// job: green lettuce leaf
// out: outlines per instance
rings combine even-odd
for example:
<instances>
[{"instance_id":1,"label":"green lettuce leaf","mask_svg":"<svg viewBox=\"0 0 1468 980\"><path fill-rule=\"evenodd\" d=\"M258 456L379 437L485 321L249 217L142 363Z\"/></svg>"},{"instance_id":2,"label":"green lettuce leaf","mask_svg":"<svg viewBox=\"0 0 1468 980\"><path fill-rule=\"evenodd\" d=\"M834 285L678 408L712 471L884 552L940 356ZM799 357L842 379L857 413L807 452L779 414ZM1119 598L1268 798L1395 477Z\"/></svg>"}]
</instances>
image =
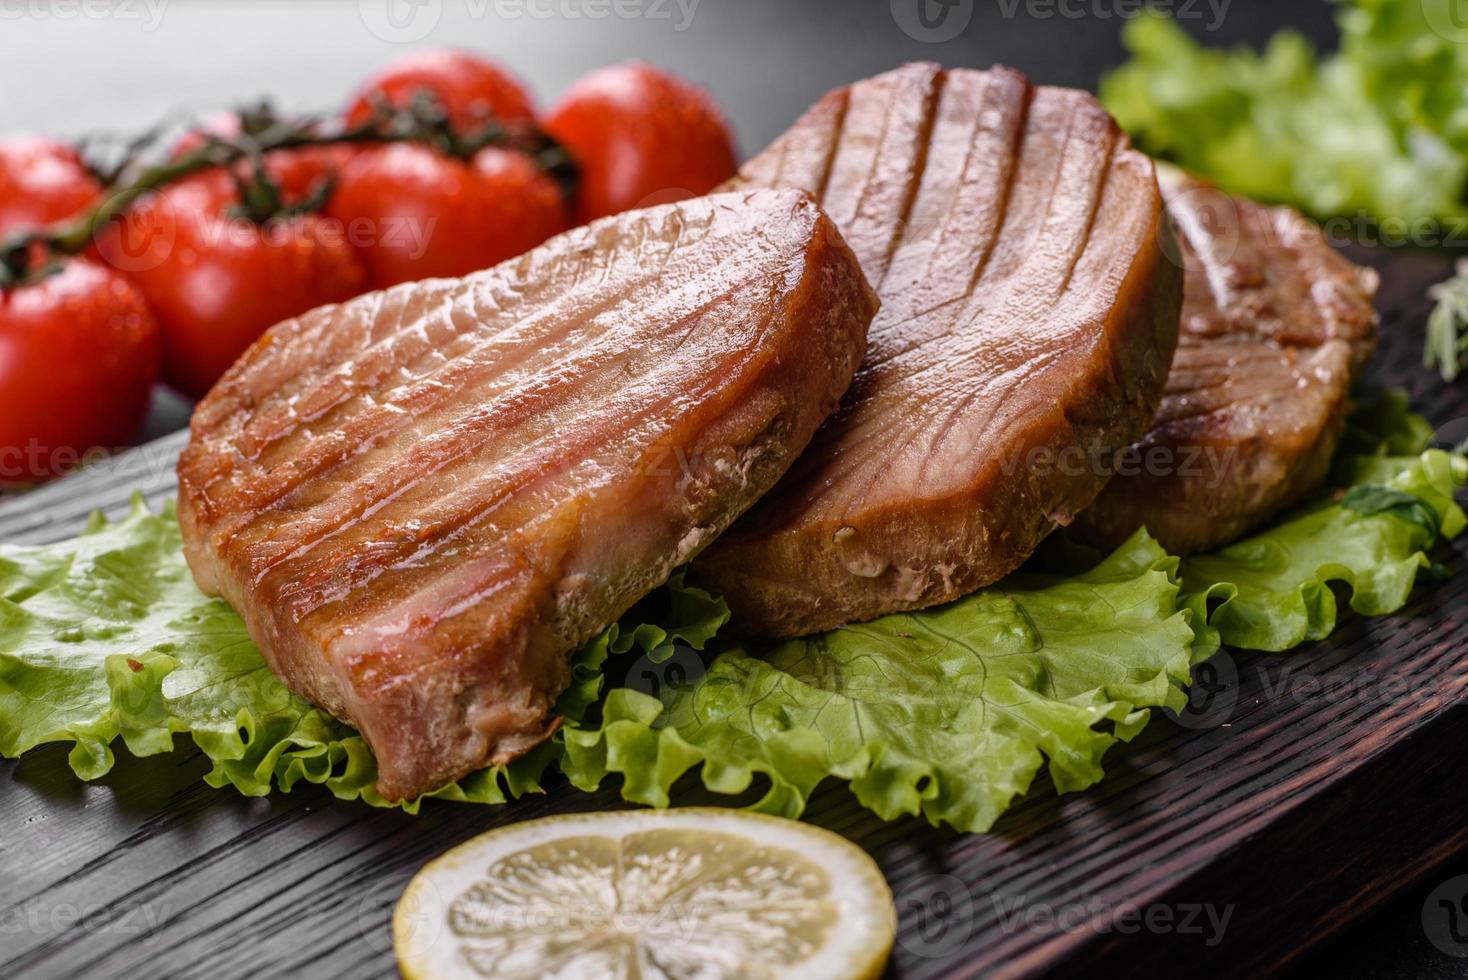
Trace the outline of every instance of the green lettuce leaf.
<instances>
[{"instance_id":1,"label":"green lettuce leaf","mask_svg":"<svg viewBox=\"0 0 1468 980\"><path fill-rule=\"evenodd\" d=\"M1191 556L1182 565L1184 603L1218 633L1222 644L1241 649L1279 652L1330 635L1338 621L1337 599L1330 583L1341 583L1350 590L1350 608L1363 615L1388 615L1405 605L1419 575L1438 571L1426 553L1439 539L1452 540L1464 530L1464 513L1453 498L1468 476L1468 459L1442 450L1428 450L1417 456L1366 456L1337 463L1350 479L1346 492L1324 498L1278 524L1210 554Z\"/></svg>"},{"instance_id":2,"label":"green lettuce leaf","mask_svg":"<svg viewBox=\"0 0 1468 980\"><path fill-rule=\"evenodd\" d=\"M171 751L174 733L188 733L214 765L205 780L215 787L231 785L246 795L263 795L275 787L287 791L300 780L326 785L337 797L387 805L375 792L376 766L369 749L353 730L289 692L273 674L247 636L242 619L223 601L204 597L195 586L183 558L181 537L171 509L153 515L139 497L127 518L111 525L96 514L80 537L49 546L0 548L0 754L12 757L46 742L72 742L69 763L80 778L98 778L113 766L112 744L120 737L130 752L142 756ZM506 788L521 792L532 789L549 756L541 753L509 770L488 770L432 795L488 803L504 802Z\"/></svg>"},{"instance_id":3,"label":"green lettuce leaf","mask_svg":"<svg viewBox=\"0 0 1468 980\"><path fill-rule=\"evenodd\" d=\"M1180 707L1194 652L1195 635L1177 604L1176 561L1141 533L1100 564L1081 574L1063 578L1024 574L943 607L888 617L765 649L736 647L723 653L694 682L665 688L662 699L626 687L610 692L597 723L566 726L563 768L575 786L592 790L610 772L622 774L624 797L666 807L673 782L697 765L708 789L742 794L758 772L770 781L758 808L796 817L816 785L827 776L848 780L858 799L884 818L917 813L964 830L985 830L1031 783L1044 761L1061 791L1087 787L1102 777L1101 758L1111 745L1136 735L1155 706Z\"/></svg>"},{"instance_id":4,"label":"green lettuce leaf","mask_svg":"<svg viewBox=\"0 0 1468 980\"><path fill-rule=\"evenodd\" d=\"M1340 5L1341 51L1321 61L1297 33L1282 30L1262 51L1209 49L1196 44L1175 22L1156 14L1135 18L1123 33L1132 58L1101 81L1100 99L1145 150L1213 180L1228 191L1262 200L1292 204L1319 218L1361 214L1379 219L1382 236L1419 236L1431 228L1419 224L1462 217L1464 184L1468 176L1468 112L1460 95L1468 81L1468 32L1453 16L1453 0L1350 0Z\"/></svg>"},{"instance_id":5,"label":"green lettuce leaf","mask_svg":"<svg viewBox=\"0 0 1468 980\"><path fill-rule=\"evenodd\" d=\"M1392 612L1405 603L1435 540L1461 534L1466 518L1453 497L1468 478L1468 458L1428 447L1432 430L1393 394L1356 412L1332 474L1332 489L1313 504L1229 548L1180 563L1141 533L1106 559L1056 540L1027 572L948 605L769 647L718 645L729 612L721 600L675 579L574 655L571 684L558 705L567 722L558 737L507 769L488 769L432 795L486 803L537 790L545 768L555 760L575 785L588 790L617 773L628 800L667 806L674 782L694 768L711 791L741 795L762 779L761 809L797 816L822 779L845 779L861 802L886 819L906 812L965 830L985 830L1029 787L1044 764L1059 791L1079 790L1101 779L1107 748L1135 736L1156 707L1178 709L1190 669L1224 643L1274 651L1329 634L1338 618L1330 582L1350 586L1352 607L1365 615ZM0 753L11 757L46 741L70 742L72 768L88 779L108 771L117 738L138 754L168 751L175 733L187 732L214 763L208 782L257 795L306 780L378 805L373 756L356 733L288 692L266 668L235 613L192 586L173 514L152 515L138 502L129 518L110 525L96 517L81 538L40 548L0 547Z\"/></svg>"},{"instance_id":6,"label":"green lettuce leaf","mask_svg":"<svg viewBox=\"0 0 1468 980\"><path fill-rule=\"evenodd\" d=\"M205 780L253 796L290 788L301 780L325 785L338 797L388 805L375 791L376 765L370 749L355 731L291 693L269 670L237 615L225 602L200 594L183 559L181 535L171 509L155 515L137 498L128 517L112 525L95 515L81 537L41 547L0 546L0 755L13 757L45 742L71 742L70 764L80 778L94 779L111 770L116 739L138 756L171 751L174 733L187 733L214 764ZM633 611L659 616L660 627L626 618L586 645L573 659L573 683L562 704L575 718L598 696L601 664L609 653L666 648L677 640L700 648L728 616L722 602L681 584L681 578ZM549 742L510 766L489 768L430 794L439 798L488 804L538 789L542 772L561 750Z\"/></svg>"},{"instance_id":7,"label":"green lettuce leaf","mask_svg":"<svg viewBox=\"0 0 1468 980\"><path fill-rule=\"evenodd\" d=\"M1419 575L1441 574L1426 554L1440 540L1452 540L1464 531L1465 516L1454 495L1468 483L1468 459L1460 453L1428 448L1434 432L1425 420L1409 411L1403 393L1389 392L1354 408L1331 472L1330 487L1319 499L1272 526L1213 553L1189 557L1182 562L1183 603L1195 612L1194 622L1217 632L1219 641L1234 648L1278 652L1330 635L1338 621L1337 601L1331 582L1349 588L1351 609L1362 615L1388 615L1405 605Z\"/></svg>"},{"instance_id":8,"label":"green lettuce leaf","mask_svg":"<svg viewBox=\"0 0 1468 980\"><path fill-rule=\"evenodd\" d=\"M1411 411L1405 391L1388 390L1367 401L1354 404L1337 450L1332 484L1338 486L1350 484L1353 469L1360 457L1378 457L1385 456L1414 457L1429 448L1434 438L1434 429L1425 419Z\"/></svg>"}]
</instances>

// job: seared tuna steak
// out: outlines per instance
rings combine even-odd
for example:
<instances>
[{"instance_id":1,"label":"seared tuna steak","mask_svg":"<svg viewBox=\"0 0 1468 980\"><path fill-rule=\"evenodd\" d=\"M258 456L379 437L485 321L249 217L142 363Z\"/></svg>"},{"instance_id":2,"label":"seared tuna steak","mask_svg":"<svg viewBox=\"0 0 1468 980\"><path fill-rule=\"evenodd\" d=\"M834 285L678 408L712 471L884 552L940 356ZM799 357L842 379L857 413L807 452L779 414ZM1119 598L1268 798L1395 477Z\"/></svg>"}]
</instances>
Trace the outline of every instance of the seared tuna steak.
<instances>
[{"instance_id":1,"label":"seared tuna steak","mask_svg":"<svg viewBox=\"0 0 1468 980\"><path fill-rule=\"evenodd\" d=\"M759 635L796 635L944 602L999 579L1020 564L1046 535L1091 503L1107 476L1094 461L1144 434L1157 407L1176 341L1181 271L1164 257L1160 201L1151 160L1134 150L1093 97L1078 91L1034 87L1010 70L970 71L915 64L828 94L776 142L741 169L738 185L805 188L815 194L845 234L882 301L864 362L845 400L783 481L710 549L694 567L731 602L737 626Z\"/></svg>"},{"instance_id":2,"label":"seared tuna steak","mask_svg":"<svg viewBox=\"0 0 1468 980\"><path fill-rule=\"evenodd\" d=\"M1312 492L1323 478L1343 427L1350 383L1374 348L1377 318L1371 303L1378 282L1374 271L1354 265L1331 248L1316 225L1289 208L1264 206L1229 196L1174 169L1161 168L1163 190L1175 222L1185 280L1181 336L1166 394L1153 429L1117 464L1117 476L1083 518L1086 533L1104 543L1115 543L1143 524L1172 553L1186 554L1227 543Z\"/></svg>"},{"instance_id":3,"label":"seared tuna steak","mask_svg":"<svg viewBox=\"0 0 1468 980\"><path fill-rule=\"evenodd\" d=\"M838 402L861 358L876 300L839 232L809 197L797 191L749 190L625 214L558 237L518 259L466 278L408 284L282 323L263 336L199 406L180 466L180 517L197 583L239 609L269 663L291 688L359 729L378 757L380 792L389 799L411 798L487 764L508 762L554 730L554 701L568 681L568 655L694 555L777 480Z\"/></svg>"}]
</instances>

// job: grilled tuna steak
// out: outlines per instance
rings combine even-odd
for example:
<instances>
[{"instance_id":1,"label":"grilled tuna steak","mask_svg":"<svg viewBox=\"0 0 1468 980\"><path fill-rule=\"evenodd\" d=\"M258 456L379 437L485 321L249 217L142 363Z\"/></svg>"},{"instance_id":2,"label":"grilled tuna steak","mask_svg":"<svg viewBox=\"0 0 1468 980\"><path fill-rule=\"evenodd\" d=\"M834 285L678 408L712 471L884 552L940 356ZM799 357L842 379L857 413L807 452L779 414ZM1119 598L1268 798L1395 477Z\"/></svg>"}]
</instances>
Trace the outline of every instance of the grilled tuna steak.
<instances>
[{"instance_id":1,"label":"grilled tuna steak","mask_svg":"<svg viewBox=\"0 0 1468 980\"><path fill-rule=\"evenodd\" d=\"M252 348L198 407L180 467L180 520L197 583L239 608L271 667L297 692L357 727L377 754L380 793L390 799L412 798L486 764L508 762L554 729L553 702L568 680L567 653L604 628L699 550L777 480L839 400L860 360L876 301L837 229L805 194L755 189L631 213L559 236L519 259L464 279L415 283L318 310L275 327Z\"/></svg>"},{"instance_id":2,"label":"grilled tuna steak","mask_svg":"<svg viewBox=\"0 0 1468 980\"><path fill-rule=\"evenodd\" d=\"M1083 518L1084 531L1103 543L1116 543L1143 524L1171 553L1186 554L1228 542L1311 493L1322 481L1343 428L1350 382L1374 349L1377 318L1371 303L1378 279L1373 271L1352 264L1326 244L1319 228L1295 211L1233 198L1172 168L1160 168L1163 190L1176 225L1185 278L1181 338L1165 397L1152 430L1117 462L1117 476Z\"/></svg>"},{"instance_id":3,"label":"grilled tuna steak","mask_svg":"<svg viewBox=\"0 0 1468 980\"><path fill-rule=\"evenodd\" d=\"M1107 477L1091 460L1144 434L1157 407L1176 341L1181 271L1164 257L1159 232L1162 207L1150 159L1134 151L1091 95L1031 85L1004 68L981 72L915 64L831 93L740 172L739 185L800 187L814 193L845 234L882 301L864 363L840 408L782 482L712 547L694 567L731 602L737 627L767 636L797 635L952 599L998 579L1019 565L1045 536L1091 502Z\"/></svg>"}]
</instances>

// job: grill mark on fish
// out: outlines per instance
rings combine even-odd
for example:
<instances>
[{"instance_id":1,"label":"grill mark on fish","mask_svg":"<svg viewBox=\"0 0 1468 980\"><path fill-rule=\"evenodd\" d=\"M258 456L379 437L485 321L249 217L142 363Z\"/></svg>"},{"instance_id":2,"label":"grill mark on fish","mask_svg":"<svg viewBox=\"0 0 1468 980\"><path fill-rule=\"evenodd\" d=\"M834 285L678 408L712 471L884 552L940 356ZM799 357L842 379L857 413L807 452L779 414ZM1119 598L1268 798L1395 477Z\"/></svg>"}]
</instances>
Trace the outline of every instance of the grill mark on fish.
<instances>
[{"instance_id":1,"label":"grill mark on fish","mask_svg":"<svg viewBox=\"0 0 1468 980\"><path fill-rule=\"evenodd\" d=\"M694 564L731 601L737 627L768 636L799 635L890 612L940 603L995 580L1017 565L1048 531L1093 497L1105 480L1100 474L1040 478L1022 463L1012 478L997 475L1009 456L1034 448L1053 450L1126 443L1143 431L1160 397L1176 338L1177 272L1163 261L1154 226L1161 209L1150 162L1133 150L1090 95L1033 87L1004 68L982 73L919 64L848 87L846 117L831 152L834 175L823 199L846 229L884 304L870 330L867 358L839 408L782 483ZM828 134L832 94L775 143L780 160ZM742 186L777 178L794 168L755 157L739 176Z\"/></svg>"},{"instance_id":2,"label":"grill mark on fish","mask_svg":"<svg viewBox=\"0 0 1468 980\"><path fill-rule=\"evenodd\" d=\"M527 413L553 414L561 403L546 400L544 391L522 391L496 402L470 426L454 425L444 441L453 451L441 459L421 460L411 456L396 467L400 480L394 474L366 473L354 484L344 486L334 499L326 503L327 512L315 526L322 535L292 555L288 564L268 559L257 569L257 585L272 571L286 581L300 581L295 566L309 558L315 547L357 527L363 513L383 500L383 495L369 496L366 488L386 483L395 488L392 495L399 498L417 488L431 477L446 478L508 422L522 420ZM550 478L545 469L556 457L577 458L605 436L601 430L587 428L584 414L563 420L547 438L519 448L514 466L487 474L501 489L495 497L473 497L437 517L432 507L421 535L375 554L373 560L386 566L403 559L408 552L429 546L429 554L490 515L499 505L534 483ZM677 391L663 371L656 371L636 390L661 389L670 393L643 403L642 410L626 418L640 422L679 398ZM557 371L556 393L563 394L578 390L588 377ZM348 501L368 499L367 506L354 506L341 524L329 504L335 501ZM679 325L687 324L732 294L725 292L686 315ZM556 442L562 432L584 433L584 439ZM321 575L335 575L338 566L321 566ZM337 592L349 597L355 586ZM604 411L609 407L602 401L597 411ZM466 440L466 434L480 438Z\"/></svg>"},{"instance_id":3,"label":"grill mark on fish","mask_svg":"<svg viewBox=\"0 0 1468 980\"><path fill-rule=\"evenodd\" d=\"M425 317L414 313L415 306L404 305L416 302L419 307L425 305L415 298L427 294L412 290L408 291L390 291L383 295L391 297L401 292L406 298L398 301L393 319L394 326L391 330L376 329L372 330L373 343L363 353L377 353L385 351L394 357L402 352L401 343L404 333L410 329L421 330L424 324ZM449 290L441 289L445 294L438 305L446 309L446 318L453 327L455 295L448 295ZM384 365L387 369L402 365L389 358ZM357 363L348 365L354 373L359 370L360 356ZM480 292L474 295L476 304L486 297ZM476 306L475 316L481 319L484 311ZM378 310L378 326L386 320ZM431 344L427 353L432 354L439 353ZM373 377L368 379L374 383L380 379ZM319 374L314 374L312 380L319 379ZM354 349L361 345L352 345Z\"/></svg>"},{"instance_id":4,"label":"grill mark on fish","mask_svg":"<svg viewBox=\"0 0 1468 980\"><path fill-rule=\"evenodd\" d=\"M892 382L880 383L876 377L879 369L898 370L901 354L890 349L887 340L914 331L914 319L888 322L889 311L901 309L901 292L895 301L883 305L871 328L867 359L846 400L848 408L839 415L840 432L847 433L854 427L868 429L868 434L860 440L855 448L879 436L885 438L894 429L903 428L897 412L888 412L888 423L865 425L863 417L868 399L867 389L880 387L884 398L903 398L903 387L893 389ZM1029 103L1027 87L1021 82L1018 88L1023 109L1017 114L1018 124L1003 128L1005 157L1021 155L1024 132L1023 118ZM913 344L908 351L921 351L933 361L929 368L906 374L904 381L920 381L928 370L952 368L952 355L936 356L921 344ZM987 262L1000 231L996 227L981 233L983 244L976 250L980 257L971 276L976 277ZM964 311L950 306L941 307L931 327L940 335L947 332ZM997 194L1004 203L998 210L1001 215L1006 211L1017 166L1004 166ZM867 488L856 492L846 511L858 509L866 501L872 485L884 477L884 466L872 466ZM846 470L822 471L822 476L850 479L850 468L861 466L859 453L847 451L838 458L847 462ZM820 437L834 428L828 425L804 459L821 460L826 443ZM900 457L919 433L914 430L888 457ZM966 167L979 135L989 135L986 131L976 129L964 157ZM1014 77L1005 74L1002 82L985 79L982 87L987 96L991 86L1012 82ZM946 243L945 254L959 254L961 247ZM787 482L800 479L804 472L798 466ZM915 182L914 201L921 188L921 173ZM967 303L969 297L959 296L949 303ZM929 126L924 139L931 140L934 129ZM995 93L1001 96L1016 94L1012 91ZM953 190L955 199L961 188L961 184ZM975 226L966 224L965 230Z\"/></svg>"},{"instance_id":5,"label":"grill mark on fish","mask_svg":"<svg viewBox=\"0 0 1468 980\"><path fill-rule=\"evenodd\" d=\"M1009 289L994 317L1005 322L1017 318L1034 323L1064 289L1074 269L1074 260L1085 247L1104 177L1109 171L1110 151L1098 166L1090 140L1077 142L1076 129L1085 125L1084 102L1072 102L1058 156L1059 161L1045 199L1040 237L1049 238L1044 229L1081 227L1081 233L1068 235L1067 247L1052 254L1033 252L1008 280ZM962 414L978 425L989 426L999 405L985 405L988 390L1005 388L1044 371L1050 365L1043 359L1033 359L993 380L985 391L948 394L938 390L939 398L949 403L949 409L898 413L883 403L872 409L870 399L907 398L906 392L922 387L934 374L951 372L983 353L986 340L971 341L944 335L938 349L920 347L927 362L885 382L868 395L859 376L852 397L860 404L866 402L869 410L887 414L886 434L897 428L906 432L888 455L901 459L922 439L928 452L908 491L920 494L948 435ZM837 518L845 520L871 505L874 491L889 478L880 456L872 455L862 467L868 471L865 481L850 491ZM1021 145L1018 171L1028 160L1051 153L1043 143L1038 147ZM1042 284L1056 283L1048 293L1032 287L1036 281ZM911 424L912 414L927 415L925 423ZM874 330L880 340L883 335L880 312ZM945 334L959 318L955 317L943 323Z\"/></svg>"},{"instance_id":6,"label":"grill mark on fish","mask_svg":"<svg viewBox=\"0 0 1468 980\"><path fill-rule=\"evenodd\" d=\"M837 101L834 135L830 145L822 156L822 163L819 179L812 190L817 200L823 200L828 188L835 160L835 147L839 145L844 131L849 104L849 92L843 91ZM784 175L782 166L781 176L783 180Z\"/></svg>"},{"instance_id":7,"label":"grill mark on fish","mask_svg":"<svg viewBox=\"0 0 1468 980\"><path fill-rule=\"evenodd\" d=\"M861 249L855 249L875 288L885 278L889 265L903 238L907 222L927 161L926 147L931 137L937 103L943 88L943 74L934 67L905 79L891 91L886 124L850 225L860 231L859 240L870 243L870 254L864 255ZM878 172L893 172L903 174L899 182L877 181Z\"/></svg>"},{"instance_id":8,"label":"grill mark on fish","mask_svg":"<svg viewBox=\"0 0 1468 980\"><path fill-rule=\"evenodd\" d=\"M449 399L457 388L495 370L501 364L516 359L522 352L541 349L547 342L564 341L577 313L584 315L587 311L552 309L528 323L508 321L503 329L441 364L403 393L394 395L392 402L416 402L417 417ZM400 415L396 425L385 425L384 420L392 413L380 411L356 418L349 427L338 419L328 431L336 435L333 441L341 447L334 452L331 444L321 445L310 468L292 473L292 478L298 481L327 473L361 454L351 452L352 446L362 450L361 433L374 432L380 441L397 434L414 420ZM592 315L631 306L642 297L612 294L590 308ZM519 345L501 351L498 359L475 362L475 356L484 354L499 340L519 333L529 333ZM273 490L267 485L255 489L255 506L267 506L280 502L290 491L288 485ZM558 318L563 327L545 336L529 332L538 323L556 323ZM404 320L400 315L399 325L387 342L395 345L402 336ZM641 285L650 292L656 285L649 280Z\"/></svg>"},{"instance_id":9,"label":"grill mark on fish","mask_svg":"<svg viewBox=\"0 0 1468 980\"><path fill-rule=\"evenodd\" d=\"M427 398L415 404L412 417L399 417L395 424L382 424L383 412L343 428L335 439L309 447L304 457L309 467L296 467L270 487L270 473L260 474L265 482L262 490L245 483L243 489L257 508L271 508L289 500L294 490L305 478L341 469L374 445L399 434L409 425L421 423L425 415L450 398L453 391L493 372L507 362L519 362L522 350L542 348L551 337L533 335L525 343L498 353L499 357L476 363L470 358L459 358L440 373L418 384L406 395L393 393L394 402L414 401L426 392ZM619 297L618 308L640 301L640 295ZM365 433L374 433L374 443L367 443ZM564 341L564 330L554 335ZM653 286L647 285L643 289L652 290Z\"/></svg>"},{"instance_id":10,"label":"grill mark on fish","mask_svg":"<svg viewBox=\"0 0 1468 980\"><path fill-rule=\"evenodd\" d=\"M599 373L626 354L606 341L591 353L584 351L575 360L576 370L570 370L573 359L569 356L548 367L550 379L537 388L525 389L518 384L519 375L511 375L505 384L481 393L495 399L484 408L476 408L463 399L443 407L451 410L457 405L469 409L439 428L439 434L416 444L400 459L378 456L379 467L348 476L331 499L305 505L325 512L317 524L327 536L343 520L349 523L382 501L386 495L411 490L431 476L440 475L524 418L527 412L551 413L557 410L566 396L575 394L591 375ZM292 514L279 515L280 526L264 515L256 517L257 537L281 541L276 532L304 526ZM730 294L723 292L673 322L682 327ZM564 422L563 428L574 428L585 420L580 415ZM455 390L464 391L478 379L469 376ZM349 509L343 516L333 504L345 504ZM655 305L648 313L656 316L663 308ZM442 455L435 451L440 445L449 450ZM539 365L536 373L544 373L548 366ZM363 459L366 453L360 452L354 458ZM262 573L273 567L268 561Z\"/></svg>"},{"instance_id":11,"label":"grill mark on fish","mask_svg":"<svg viewBox=\"0 0 1468 980\"><path fill-rule=\"evenodd\" d=\"M444 547L481 532L488 512L476 513L471 510L435 522L443 531L422 542L419 553L410 557L425 560L437 558ZM490 578L469 577L460 593L434 596L439 602L462 603L494 582L495 569L491 565L488 569ZM431 593L436 582L425 568L421 576L428 580L424 588L414 592L383 613L388 618L394 610L413 607L421 601L425 593ZM524 491L535 484L552 482L552 476L537 469L525 484L501 494L494 507L515 499L516 491ZM716 377L746 368L749 360L759 357L759 343L754 342L737 364L721 364ZM551 459L585 449L595 438L589 438L580 444L562 445L548 449L541 454L543 459ZM555 519L555 514L545 513L523 525L520 535L530 535L540 523ZM675 399L671 398L646 406L641 415L642 420L648 418ZM710 380L699 393L699 400L711 392L717 383ZM359 586L340 592L340 601L348 602ZM392 555L380 559L380 564L388 564L390 570L401 570L401 565L391 565ZM313 612L320 615L330 615L331 608L324 606ZM581 485L582 492L594 492L596 485Z\"/></svg>"}]
</instances>

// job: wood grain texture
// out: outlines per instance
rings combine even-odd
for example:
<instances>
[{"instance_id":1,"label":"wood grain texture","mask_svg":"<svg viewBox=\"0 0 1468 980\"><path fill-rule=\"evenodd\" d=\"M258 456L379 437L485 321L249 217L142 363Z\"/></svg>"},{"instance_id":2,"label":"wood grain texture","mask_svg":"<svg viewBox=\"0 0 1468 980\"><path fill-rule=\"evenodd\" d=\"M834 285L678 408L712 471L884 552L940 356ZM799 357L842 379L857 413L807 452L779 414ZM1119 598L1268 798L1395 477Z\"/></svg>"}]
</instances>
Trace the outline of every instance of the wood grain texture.
<instances>
[{"instance_id":1,"label":"wood grain texture","mask_svg":"<svg viewBox=\"0 0 1468 980\"><path fill-rule=\"evenodd\" d=\"M909 820L885 824L858 808L843 787L828 786L814 798L808 819L855 839L877 856L898 897L900 924L891 975L906 977L1035 976L1173 970L1218 977L1273 972L1295 965L1315 946L1468 844L1468 782L1468 605L1462 548L1443 557L1456 574L1446 582L1421 589L1401 615L1375 620L1348 618L1332 639L1283 656L1224 654L1216 664L1217 699L1186 727L1163 719L1109 760L1110 776L1092 791L1061 798L1035 791L987 835L956 835ZM174 755L136 761L121 753L115 771L92 785L75 781L55 745L0 765L0 968L10 977L366 977L394 975L386 925L393 902L410 874L432 857L486 828L545 814L618 805L611 791L586 796L558 783L548 794L496 809L428 801L419 817L338 802L316 787L256 801L203 785L204 759L181 737ZM1457 438L1468 436L1468 388L1446 389L1419 366L1424 287L1450 271L1446 256L1364 255L1383 269L1383 348L1372 367L1371 384L1406 386L1416 407ZM0 505L0 541L44 541L72 534L95 506L120 514L132 490L143 489L154 504L169 496L176 435L101 469ZM1180 930L1193 905L1232 910L1220 942L1202 909ZM702 792L686 792L678 803L708 802Z\"/></svg>"}]
</instances>

